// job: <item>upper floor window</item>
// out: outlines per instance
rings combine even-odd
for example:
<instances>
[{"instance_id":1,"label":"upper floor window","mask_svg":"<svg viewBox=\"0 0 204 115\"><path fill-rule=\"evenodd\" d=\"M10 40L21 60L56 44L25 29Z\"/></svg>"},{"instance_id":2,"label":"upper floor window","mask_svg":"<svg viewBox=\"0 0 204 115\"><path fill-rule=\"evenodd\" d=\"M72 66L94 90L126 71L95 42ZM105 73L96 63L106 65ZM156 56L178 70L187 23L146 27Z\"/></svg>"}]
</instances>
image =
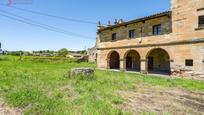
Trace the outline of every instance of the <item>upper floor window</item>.
<instances>
[{"instance_id":1,"label":"upper floor window","mask_svg":"<svg viewBox=\"0 0 204 115\"><path fill-rule=\"evenodd\" d=\"M153 28L153 35L160 35L161 33L161 24L157 25L154 25Z\"/></svg>"},{"instance_id":2,"label":"upper floor window","mask_svg":"<svg viewBox=\"0 0 204 115\"><path fill-rule=\"evenodd\" d=\"M199 16L199 27L204 27L204 14L203 16Z\"/></svg>"},{"instance_id":3,"label":"upper floor window","mask_svg":"<svg viewBox=\"0 0 204 115\"><path fill-rule=\"evenodd\" d=\"M129 38L134 38L135 36L135 30L129 30Z\"/></svg>"},{"instance_id":4,"label":"upper floor window","mask_svg":"<svg viewBox=\"0 0 204 115\"><path fill-rule=\"evenodd\" d=\"M191 59L186 59L185 61L185 65L188 66L193 66L193 60Z\"/></svg>"},{"instance_id":5,"label":"upper floor window","mask_svg":"<svg viewBox=\"0 0 204 115\"><path fill-rule=\"evenodd\" d=\"M112 40L116 40L116 33L113 33L112 36Z\"/></svg>"}]
</instances>

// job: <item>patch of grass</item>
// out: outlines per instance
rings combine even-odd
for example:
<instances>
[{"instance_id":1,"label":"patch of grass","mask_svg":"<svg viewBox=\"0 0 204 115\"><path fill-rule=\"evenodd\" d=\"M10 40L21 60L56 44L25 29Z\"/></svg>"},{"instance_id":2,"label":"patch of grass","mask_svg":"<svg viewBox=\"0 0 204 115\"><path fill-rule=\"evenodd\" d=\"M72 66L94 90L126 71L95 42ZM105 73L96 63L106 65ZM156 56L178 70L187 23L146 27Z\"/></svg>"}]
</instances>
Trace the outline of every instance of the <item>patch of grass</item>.
<instances>
[{"instance_id":1,"label":"patch of grass","mask_svg":"<svg viewBox=\"0 0 204 115\"><path fill-rule=\"evenodd\" d=\"M113 96L112 99L112 103L117 104L115 105L122 104L123 104L123 99L119 96Z\"/></svg>"},{"instance_id":2,"label":"patch of grass","mask_svg":"<svg viewBox=\"0 0 204 115\"><path fill-rule=\"evenodd\" d=\"M142 80L143 82L147 82L148 84L157 85L165 87L175 87L187 89L192 90L204 91L204 82L202 81L191 80L179 78L176 79L164 78L152 76L147 76L149 77L143 77Z\"/></svg>"},{"instance_id":3,"label":"patch of grass","mask_svg":"<svg viewBox=\"0 0 204 115\"><path fill-rule=\"evenodd\" d=\"M26 89L26 90L13 91L13 92L8 93L5 95L7 102L15 106L16 107L24 107L28 106L28 105L39 101L42 97L42 93L39 91L35 91Z\"/></svg>"},{"instance_id":4,"label":"patch of grass","mask_svg":"<svg viewBox=\"0 0 204 115\"><path fill-rule=\"evenodd\" d=\"M144 76L146 75L132 73L114 72L96 70L93 80L87 80L75 79L66 77L67 72L72 68L85 67L91 67L95 68L95 63L71 63L66 61L62 62L56 61L43 61L19 60L19 57L8 56L6 60L0 62L0 97L4 99L8 103L13 106L18 107L23 109L25 114L44 114L48 115L59 114L83 114L87 115L94 114L106 114L110 115L121 114L131 114L123 110L120 105L125 101L118 95L118 91L128 90L132 90L139 86L145 86L149 87L154 86L158 86L164 88L174 87L177 88L182 88L195 91L204 91L204 83L200 81L187 80L181 79L172 79L149 76Z\"/></svg>"},{"instance_id":5,"label":"patch of grass","mask_svg":"<svg viewBox=\"0 0 204 115\"><path fill-rule=\"evenodd\" d=\"M27 61L40 62L46 62L57 63L61 63L59 62L64 63L69 63L76 62L76 60L74 59L63 57L49 57L35 56L23 56L22 59L23 61Z\"/></svg>"},{"instance_id":6,"label":"patch of grass","mask_svg":"<svg viewBox=\"0 0 204 115\"><path fill-rule=\"evenodd\" d=\"M0 61L8 61L10 59L8 57L2 56L0 57Z\"/></svg>"}]
</instances>

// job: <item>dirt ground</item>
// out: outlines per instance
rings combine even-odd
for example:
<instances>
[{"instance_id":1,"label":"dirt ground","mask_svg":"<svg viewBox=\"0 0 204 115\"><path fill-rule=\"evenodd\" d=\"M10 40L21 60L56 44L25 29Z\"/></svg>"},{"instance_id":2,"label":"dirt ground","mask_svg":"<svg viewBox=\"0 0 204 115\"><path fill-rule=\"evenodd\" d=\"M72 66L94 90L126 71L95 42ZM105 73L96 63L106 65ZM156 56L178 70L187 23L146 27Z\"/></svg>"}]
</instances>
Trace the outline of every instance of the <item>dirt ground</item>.
<instances>
[{"instance_id":1,"label":"dirt ground","mask_svg":"<svg viewBox=\"0 0 204 115\"><path fill-rule=\"evenodd\" d=\"M21 115L21 110L9 107L6 103L5 104L1 98L0 100L0 115Z\"/></svg>"},{"instance_id":2,"label":"dirt ground","mask_svg":"<svg viewBox=\"0 0 204 115\"><path fill-rule=\"evenodd\" d=\"M148 87L140 86L142 87L137 87L135 90L131 91L119 92L126 101L123 105L123 108L125 108L125 110L130 111L135 115L137 115L141 113L152 113L161 115L165 114L180 115L204 115L204 92L194 92L186 90L175 88L168 88L170 89L163 88L163 89L156 87Z\"/></svg>"}]
</instances>

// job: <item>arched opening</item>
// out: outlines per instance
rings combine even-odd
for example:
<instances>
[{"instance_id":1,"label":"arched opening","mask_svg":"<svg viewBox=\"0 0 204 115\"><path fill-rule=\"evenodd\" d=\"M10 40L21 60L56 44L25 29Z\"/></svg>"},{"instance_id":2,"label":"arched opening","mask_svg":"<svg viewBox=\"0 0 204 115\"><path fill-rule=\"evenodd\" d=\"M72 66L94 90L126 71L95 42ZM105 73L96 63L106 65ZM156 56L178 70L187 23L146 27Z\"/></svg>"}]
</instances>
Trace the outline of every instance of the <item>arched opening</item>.
<instances>
[{"instance_id":1,"label":"arched opening","mask_svg":"<svg viewBox=\"0 0 204 115\"><path fill-rule=\"evenodd\" d=\"M108 61L109 65L109 68L112 69L120 69L120 57L118 53L119 52L114 51L110 53L112 54L109 55L109 63Z\"/></svg>"},{"instance_id":2,"label":"arched opening","mask_svg":"<svg viewBox=\"0 0 204 115\"><path fill-rule=\"evenodd\" d=\"M125 56L125 61L126 59L125 63L127 64L125 64L127 72L128 71L140 71L140 56L138 52L134 50L131 50L127 52Z\"/></svg>"},{"instance_id":3,"label":"arched opening","mask_svg":"<svg viewBox=\"0 0 204 115\"><path fill-rule=\"evenodd\" d=\"M170 74L170 59L169 55L164 49L159 48L151 50L147 56L148 62L148 72L151 73L159 73L166 74Z\"/></svg>"}]
</instances>

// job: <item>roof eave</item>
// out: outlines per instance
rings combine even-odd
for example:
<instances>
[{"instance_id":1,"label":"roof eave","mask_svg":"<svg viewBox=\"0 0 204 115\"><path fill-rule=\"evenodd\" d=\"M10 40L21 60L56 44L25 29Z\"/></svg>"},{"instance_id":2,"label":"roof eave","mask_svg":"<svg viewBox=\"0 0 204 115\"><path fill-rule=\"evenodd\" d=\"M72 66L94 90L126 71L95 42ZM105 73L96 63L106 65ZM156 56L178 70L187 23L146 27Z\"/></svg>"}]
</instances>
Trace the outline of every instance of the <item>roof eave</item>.
<instances>
[{"instance_id":1,"label":"roof eave","mask_svg":"<svg viewBox=\"0 0 204 115\"><path fill-rule=\"evenodd\" d=\"M166 11L164 12L152 15L137 19L126 22L120 24L112 25L113 26L103 28L98 30L98 33L103 31L106 30L112 29L122 26L126 26L130 24L141 22L143 22L147 20L153 19L165 16L167 16L171 17L171 11Z\"/></svg>"}]
</instances>

